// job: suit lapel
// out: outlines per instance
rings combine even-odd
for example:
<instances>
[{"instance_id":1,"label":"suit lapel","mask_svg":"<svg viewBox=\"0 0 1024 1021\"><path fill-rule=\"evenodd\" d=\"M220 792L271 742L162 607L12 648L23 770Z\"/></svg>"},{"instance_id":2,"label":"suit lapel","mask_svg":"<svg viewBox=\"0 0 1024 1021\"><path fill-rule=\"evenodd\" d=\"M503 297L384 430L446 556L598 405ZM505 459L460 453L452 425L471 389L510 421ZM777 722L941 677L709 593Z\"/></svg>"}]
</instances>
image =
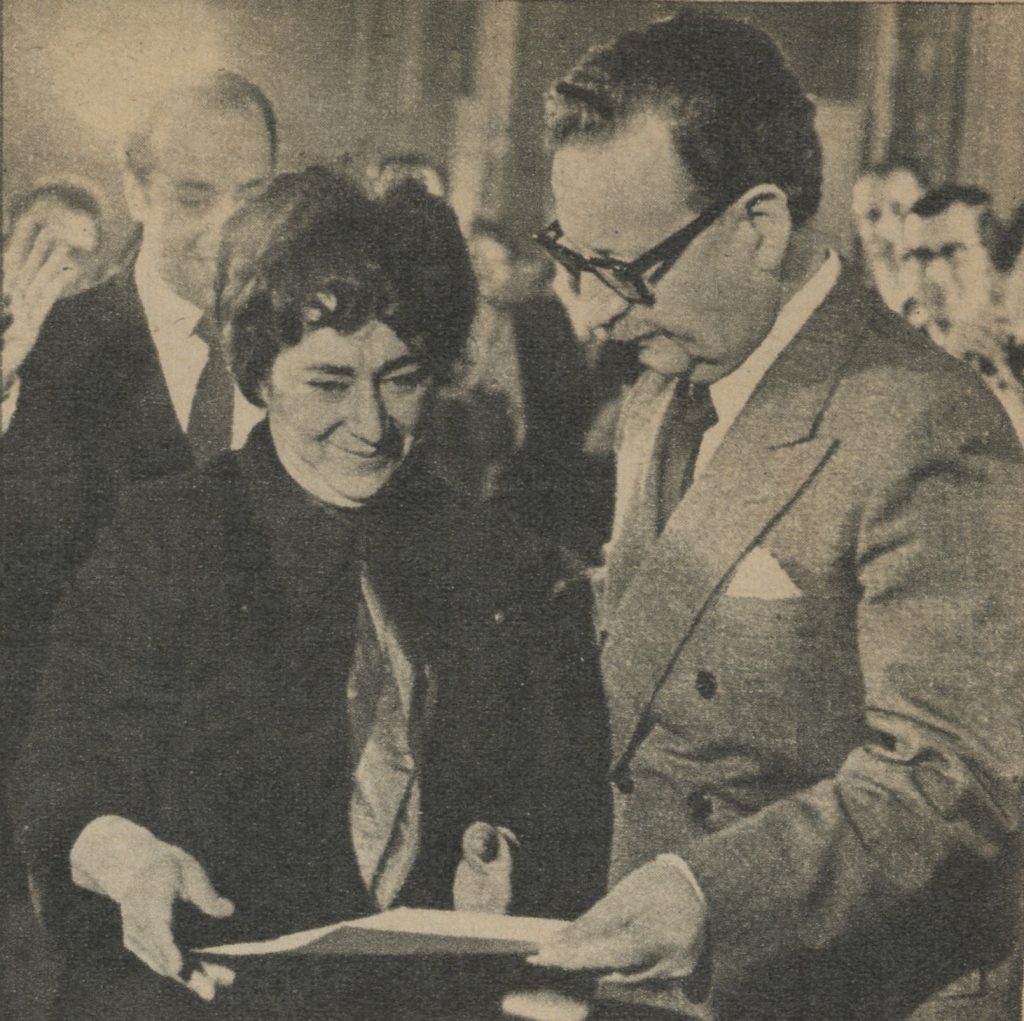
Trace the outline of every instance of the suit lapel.
<instances>
[{"instance_id":1,"label":"suit lapel","mask_svg":"<svg viewBox=\"0 0 1024 1021\"><path fill-rule=\"evenodd\" d=\"M118 394L140 463L140 475L160 474L192 467L193 461L190 448L177 419L149 326L132 274L128 272L111 282L116 289L119 326L115 335L115 357L120 356L120 364L114 374L118 387Z\"/></svg>"},{"instance_id":2,"label":"suit lapel","mask_svg":"<svg viewBox=\"0 0 1024 1021\"><path fill-rule=\"evenodd\" d=\"M602 621L609 618L638 569L644 554L657 540L657 472L664 421L675 390L676 380L647 372L636 384L623 411L621 442L617 453L615 518L611 538L606 551L607 570L602 609Z\"/></svg>"},{"instance_id":3,"label":"suit lapel","mask_svg":"<svg viewBox=\"0 0 1024 1021\"><path fill-rule=\"evenodd\" d=\"M687 640L709 600L733 567L792 502L829 456L838 440L818 433L817 422L855 345L850 329L851 299L847 281L842 281L772 366L705 469L673 513L660 537L649 547L607 623L610 638L603 651L602 662L612 727L613 766L629 752L640 722L682 644ZM647 475L653 474L650 460L641 467Z\"/></svg>"}]
</instances>

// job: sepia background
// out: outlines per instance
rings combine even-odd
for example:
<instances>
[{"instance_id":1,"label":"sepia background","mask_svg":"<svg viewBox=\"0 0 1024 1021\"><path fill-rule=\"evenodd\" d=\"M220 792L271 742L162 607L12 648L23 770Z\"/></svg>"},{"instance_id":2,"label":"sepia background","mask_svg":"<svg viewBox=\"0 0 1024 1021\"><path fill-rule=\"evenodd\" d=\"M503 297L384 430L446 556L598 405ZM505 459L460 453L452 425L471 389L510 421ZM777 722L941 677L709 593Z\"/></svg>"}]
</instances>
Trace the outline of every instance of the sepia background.
<instances>
[{"instance_id":1,"label":"sepia background","mask_svg":"<svg viewBox=\"0 0 1024 1021\"><path fill-rule=\"evenodd\" d=\"M128 234L116 156L120 134L158 82L213 66L237 69L265 88L279 113L284 169L316 162L361 170L379 156L415 150L449 169L455 204L465 218L481 212L526 232L546 219L547 169L540 132L544 89L588 47L673 9L670 3L629 0L152 0L123 4L94 0L8 0L4 5L4 194L14 194L53 174L75 173L99 185L110 208L114 242ZM912 158L934 183L952 179L986 186L1003 216L1023 197L1024 131L1006 129L1024 122L1024 7L1012 4L727 3L710 5L747 18L772 32L817 102L827 161L826 194L819 223L843 248L850 242L849 187L862 165L888 157Z\"/></svg>"},{"instance_id":2,"label":"sepia background","mask_svg":"<svg viewBox=\"0 0 1024 1021\"><path fill-rule=\"evenodd\" d=\"M548 162L542 139L543 98L549 83L573 65L586 48L674 10L676 3L619 0L3 0L2 202L56 177L81 179L103 198L107 256L122 250L132 231L121 190L120 146L125 131L161 87L214 67L235 69L265 89L278 114L282 170L319 163L361 175L386 156L416 152L448 172L451 200L466 225L481 214L525 238L550 218ZM817 225L845 255L855 251L850 189L864 167L891 159L914 163L932 185L955 181L988 189L997 215L1007 218L1024 198L1024 4L868 3L734 3L706 4L764 27L778 41L816 103L825 156L825 191ZM54 975L25 907L15 941L0 940L0 972L17 975L27 1021L42 1015Z\"/></svg>"}]
</instances>

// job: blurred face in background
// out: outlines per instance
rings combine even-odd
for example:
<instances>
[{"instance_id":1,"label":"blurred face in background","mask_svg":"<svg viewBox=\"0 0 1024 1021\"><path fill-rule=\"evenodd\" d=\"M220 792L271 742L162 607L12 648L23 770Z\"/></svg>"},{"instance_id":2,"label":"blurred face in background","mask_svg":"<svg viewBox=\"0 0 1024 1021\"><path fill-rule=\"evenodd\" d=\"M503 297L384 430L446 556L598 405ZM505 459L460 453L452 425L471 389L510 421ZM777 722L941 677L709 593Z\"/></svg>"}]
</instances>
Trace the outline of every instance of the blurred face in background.
<instances>
[{"instance_id":1,"label":"blurred face in background","mask_svg":"<svg viewBox=\"0 0 1024 1021\"><path fill-rule=\"evenodd\" d=\"M257 107L214 109L195 100L183 99L161 113L152 129L151 146L153 167L143 182L129 172L126 191L131 212L144 229L143 248L154 256L159 275L177 295L207 311L212 305L217 256L223 224L242 202L264 190L273 172L271 140L263 116Z\"/></svg>"},{"instance_id":2,"label":"blurred face in background","mask_svg":"<svg viewBox=\"0 0 1024 1021\"><path fill-rule=\"evenodd\" d=\"M480 233L470 237L468 245L474 272L477 278L480 296L484 301L496 301L510 296L516 282L516 266L511 252L501 241L491 235Z\"/></svg>"},{"instance_id":3,"label":"blurred face in background","mask_svg":"<svg viewBox=\"0 0 1024 1021\"><path fill-rule=\"evenodd\" d=\"M26 220L31 220L40 237L44 238L51 251L59 249L62 257L64 283L59 296L68 297L89 287L96 282L101 242L100 226L95 217L85 210L73 208L54 197L46 197L34 204L25 214Z\"/></svg>"},{"instance_id":4,"label":"blurred face in background","mask_svg":"<svg viewBox=\"0 0 1024 1021\"><path fill-rule=\"evenodd\" d=\"M954 202L947 210L928 218L912 215L907 218L904 237L905 248L904 259L910 268L916 296L925 312L930 326L942 332L975 322L981 314L991 307L996 274L989 252L983 243L979 226L980 208Z\"/></svg>"},{"instance_id":5,"label":"blurred face in background","mask_svg":"<svg viewBox=\"0 0 1024 1021\"><path fill-rule=\"evenodd\" d=\"M295 480L318 499L336 506L359 507L374 497L392 478L410 453L423 421L434 383L420 360L388 326L374 320L352 333L344 334L331 327L312 324L298 344L281 350L262 389L270 428L279 459Z\"/></svg>"},{"instance_id":6,"label":"blurred face in background","mask_svg":"<svg viewBox=\"0 0 1024 1021\"><path fill-rule=\"evenodd\" d=\"M1004 304L1009 318L1016 328L1018 335L1024 336L1024 249L1018 255L1014 264L1006 275L1005 284Z\"/></svg>"},{"instance_id":7,"label":"blurred face in background","mask_svg":"<svg viewBox=\"0 0 1024 1021\"><path fill-rule=\"evenodd\" d=\"M425 163L389 163L380 168L373 182L373 192L378 197L382 197L404 181L413 181L419 184L430 194L440 198L446 198L445 185L439 170Z\"/></svg>"},{"instance_id":8,"label":"blurred face in background","mask_svg":"<svg viewBox=\"0 0 1024 1021\"><path fill-rule=\"evenodd\" d=\"M892 267L897 264L902 247L904 221L912 206L924 193L922 186L913 172L907 169L898 169L884 175L872 173L863 175L854 185L852 203L856 228L868 262L883 261Z\"/></svg>"}]
</instances>

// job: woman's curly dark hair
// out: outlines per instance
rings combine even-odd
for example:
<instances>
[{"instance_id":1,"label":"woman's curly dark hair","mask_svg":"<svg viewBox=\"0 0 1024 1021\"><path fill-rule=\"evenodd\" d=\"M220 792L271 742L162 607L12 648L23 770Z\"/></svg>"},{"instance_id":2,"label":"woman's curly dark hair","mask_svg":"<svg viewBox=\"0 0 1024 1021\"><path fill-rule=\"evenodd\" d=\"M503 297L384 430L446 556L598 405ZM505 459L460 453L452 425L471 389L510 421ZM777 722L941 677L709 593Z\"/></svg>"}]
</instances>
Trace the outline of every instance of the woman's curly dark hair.
<instances>
[{"instance_id":1,"label":"woman's curly dark hair","mask_svg":"<svg viewBox=\"0 0 1024 1021\"><path fill-rule=\"evenodd\" d=\"M399 186L379 200L370 199L356 184L320 167L278 176L261 196L242 207L226 224L218 262L216 315L223 332L229 364L243 394L256 405L264 404L261 390L281 349L297 344L310 326L330 326L343 333L352 333L374 319L386 324L422 359L434 377L445 382L462 356L476 308L476 284L463 238L451 208L414 182Z\"/></svg>"}]
</instances>

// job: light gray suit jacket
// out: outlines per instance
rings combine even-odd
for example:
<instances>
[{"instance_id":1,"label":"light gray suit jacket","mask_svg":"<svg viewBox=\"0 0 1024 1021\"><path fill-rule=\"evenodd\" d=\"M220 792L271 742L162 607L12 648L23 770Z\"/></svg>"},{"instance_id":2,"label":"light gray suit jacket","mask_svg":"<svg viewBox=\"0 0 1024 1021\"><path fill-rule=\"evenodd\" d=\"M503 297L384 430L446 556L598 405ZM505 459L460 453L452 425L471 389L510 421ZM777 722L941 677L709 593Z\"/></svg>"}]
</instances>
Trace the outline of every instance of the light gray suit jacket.
<instances>
[{"instance_id":1,"label":"light gray suit jacket","mask_svg":"<svg viewBox=\"0 0 1024 1021\"><path fill-rule=\"evenodd\" d=\"M646 500L667 380L650 373L640 379L624 408L620 441L617 526L607 552L608 584L602 621L604 678L611 716L616 809L612 881L661 852L679 852L690 864L708 900L714 1011L723 1018L1020 1018L1020 980L996 981L1018 966L1014 929L1024 755L1022 628L1024 621L1024 475L1020 448L1000 407L970 371L913 333L845 276L774 364L660 535L621 501Z\"/></svg>"}]
</instances>

